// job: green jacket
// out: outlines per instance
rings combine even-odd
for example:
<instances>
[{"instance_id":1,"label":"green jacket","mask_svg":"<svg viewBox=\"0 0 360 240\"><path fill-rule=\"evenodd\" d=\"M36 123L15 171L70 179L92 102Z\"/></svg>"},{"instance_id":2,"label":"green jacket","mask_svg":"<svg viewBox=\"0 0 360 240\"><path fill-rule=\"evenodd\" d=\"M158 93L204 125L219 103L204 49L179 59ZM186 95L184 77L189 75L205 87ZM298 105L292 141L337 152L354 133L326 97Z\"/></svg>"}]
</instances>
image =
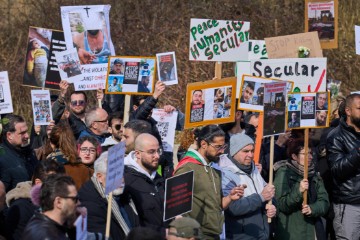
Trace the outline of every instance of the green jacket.
<instances>
[{"instance_id":1,"label":"green jacket","mask_svg":"<svg viewBox=\"0 0 360 240\"><path fill-rule=\"evenodd\" d=\"M218 239L220 234L221 234L224 221L224 217L222 213L222 199L221 176L221 171L215 169L207 165L205 161L199 153L194 150L190 150L181 161L174 175L178 175L189 171L194 170L194 179L193 202L192 211L183 215L196 219L201 226L201 230L207 239Z\"/></svg>"},{"instance_id":2,"label":"green jacket","mask_svg":"<svg viewBox=\"0 0 360 240\"><path fill-rule=\"evenodd\" d=\"M317 192L317 200L313 203L309 204L309 194L308 197L308 203L312 212L309 216L304 215L301 213L303 197L299 190L299 185L303 177L291 169L286 166L282 166L276 171L274 183L276 191L276 195L278 210L277 227L276 225L275 233L276 239L287 240L285 239L297 240L295 239L304 240L310 240L315 239L315 223L318 217L323 216L327 213L329 206L329 202L328 195L326 191L321 177L315 174L312 178L309 178L309 184L315 184L316 194Z\"/></svg>"}]
</instances>

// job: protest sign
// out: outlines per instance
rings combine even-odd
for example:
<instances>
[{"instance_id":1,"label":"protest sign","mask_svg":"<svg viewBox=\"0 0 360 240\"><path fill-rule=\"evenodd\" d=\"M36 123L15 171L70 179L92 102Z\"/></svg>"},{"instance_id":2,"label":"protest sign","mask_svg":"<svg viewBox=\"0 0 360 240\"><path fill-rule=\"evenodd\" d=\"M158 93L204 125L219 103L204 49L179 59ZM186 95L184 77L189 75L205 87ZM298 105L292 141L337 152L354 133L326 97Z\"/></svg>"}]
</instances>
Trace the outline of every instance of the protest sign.
<instances>
[{"instance_id":1,"label":"protest sign","mask_svg":"<svg viewBox=\"0 0 360 240\"><path fill-rule=\"evenodd\" d=\"M153 109L152 114L152 118L157 121L157 128L161 137L163 149L168 152L173 152L174 146L175 132L177 121L178 112L176 111L168 113L163 110L165 109Z\"/></svg>"},{"instance_id":2,"label":"protest sign","mask_svg":"<svg viewBox=\"0 0 360 240\"><path fill-rule=\"evenodd\" d=\"M355 44L356 54L359 55L360 55L360 26L356 26L355 24Z\"/></svg>"},{"instance_id":3,"label":"protest sign","mask_svg":"<svg viewBox=\"0 0 360 240\"><path fill-rule=\"evenodd\" d=\"M76 228L76 240L86 240L87 238L87 216L84 216L80 215L76 220L74 224L74 225Z\"/></svg>"},{"instance_id":4,"label":"protest sign","mask_svg":"<svg viewBox=\"0 0 360 240\"><path fill-rule=\"evenodd\" d=\"M192 209L193 190L194 178L194 171L191 171L166 179L165 186L165 191L164 212L164 216L163 220L166 221L177 216L191 211Z\"/></svg>"},{"instance_id":5,"label":"protest sign","mask_svg":"<svg viewBox=\"0 0 360 240\"><path fill-rule=\"evenodd\" d=\"M264 83L264 117L263 132L263 136L268 136L280 134L285 132L285 118L286 110L287 88L287 82L270 82L268 83Z\"/></svg>"},{"instance_id":6,"label":"protest sign","mask_svg":"<svg viewBox=\"0 0 360 240\"><path fill-rule=\"evenodd\" d=\"M255 77L248 75L243 75L243 77L239 92L241 97L238 100L238 109L242 109L251 111L262 112L264 109L264 84L271 82L283 82L276 79L265 78L261 77ZM290 81L288 88L290 91L292 88L292 84ZM289 83L284 83L286 85Z\"/></svg>"},{"instance_id":7,"label":"protest sign","mask_svg":"<svg viewBox=\"0 0 360 240\"><path fill-rule=\"evenodd\" d=\"M156 67L155 63L156 59L155 57L144 57L140 56L136 57L120 56L115 56L110 58L108 69L108 75L106 83L105 93L110 94L132 94L151 95L154 89Z\"/></svg>"},{"instance_id":8,"label":"protest sign","mask_svg":"<svg viewBox=\"0 0 360 240\"><path fill-rule=\"evenodd\" d=\"M80 61L77 52L78 51L74 48L64 51L60 52L56 52L55 55L56 60L61 78L62 80L66 80L70 83L73 83L73 81L80 80L82 79L82 75Z\"/></svg>"},{"instance_id":9,"label":"protest sign","mask_svg":"<svg viewBox=\"0 0 360 240\"><path fill-rule=\"evenodd\" d=\"M317 31L320 41L322 49L330 49L338 47L338 0L305 0L305 32Z\"/></svg>"},{"instance_id":10,"label":"protest sign","mask_svg":"<svg viewBox=\"0 0 360 240\"><path fill-rule=\"evenodd\" d=\"M34 125L49 125L52 120L52 114L51 107L50 94L49 90L31 90L32 105L33 111Z\"/></svg>"},{"instance_id":11,"label":"protest sign","mask_svg":"<svg viewBox=\"0 0 360 240\"><path fill-rule=\"evenodd\" d=\"M302 33L290 35L274 37L269 38L265 38L266 48L269 58L273 59L282 58L298 58L299 51L299 47L306 47L310 49L310 53L309 57L315 58L319 57L323 57L322 51L319 39L317 32L305 32L307 33Z\"/></svg>"},{"instance_id":12,"label":"protest sign","mask_svg":"<svg viewBox=\"0 0 360 240\"><path fill-rule=\"evenodd\" d=\"M110 5L92 5L88 6L62 6L61 8L62 24L67 47L68 49L76 47L82 68L81 68L83 76L82 80L74 81L75 90L85 90L104 89L105 87L106 78L109 56L115 55L114 47L110 35L110 28L109 17Z\"/></svg>"},{"instance_id":13,"label":"protest sign","mask_svg":"<svg viewBox=\"0 0 360 240\"><path fill-rule=\"evenodd\" d=\"M49 29L34 27L29 27L28 42L23 80L23 85L41 88L59 89L59 84L61 79L56 62L54 53L58 51L62 51L66 49L64 38L64 33L61 31Z\"/></svg>"},{"instance_id":14,"label":"protest sign","mask_svg":"<svg viewBox=\"0 0 360 240\"><path fill-rule=\"evenodd\" d=\"M268 59L268 54L265 42L264 40L249 40L248 45L248 60L259 59Z\"/></svg>"},{"instance_id":15,"label":"protest sign","mask_svg":"<svg viewBox=\"0 0 360 240\"><path fill-rule=\"evenodd\" d=\"M108 149L108 157L107 168L106 179L105 194L108 194L118 188L123 187L123 180L122 180L124 172L124 168L125 146L125 142L121 142Z\"/></svg>"},{"instance_id":16,"label":"protest sign","mask_svg":"<svg viewBox=\"0 0 360 240\"><path fill-rule=\"evenodd\" d=\"M244 75L250 75L251 73L251 62L249 61L242 61L236 63L236 75L237 77L236 90L237 88L236 95L237 100L240 96L240 92L238 89L242 88L241 87L243 76Z\"/></svg>"},{"instance_id":17,"label":"protest sign","mask_svg":"<svg viewBox=\"0 0 360 240\"><path fill-rule=\"evenodd\" d=\"M289 93L287 101L287 128L323 128L329 126L329 116L330 96L329 92L318 92L316 93Z\"/></svg>"},{"instance_id":18,"label":"protest sign","mask_svg":"<svg viewBox=\"0 0 360 240\"><path fill-rule=\"evenodd\" d=\"M171 85L178 84L178 80L176 63L175 52L168 52L166 53L162 53L156 54L157 62L158 75L158 79L163 82L167 85Z\"/></svg>"},{"instance_id":19,"label":"protest sign","mask_svg":"<svg viewBox=\"0 0 360 240\"><path fill-rule=\"evenodd\" d=\"M235 115L235 99L232 95L236 85L236 77L230 77L232 78L227 78L207 81L203 82L191 83L187 85L186 109L185 120L185 128L190 128L210 124L217 124L230 122L234 121Z\"/></svg>"},{"instance_id":20,"label":"protest sign","mask_svg":"<svg viewBox=\"0 0 360 240\"><path fill-rule=\"evenodd\" d=\"M190 36L189 59L199 61L229 61L231 62L243 60L248 60L248 46L250 27L250 22L238 21L232 21L208 19L191 19L190 28Z\"/></svg>"},{"instance_id":21,"label":"protest sign","mask_svg":"<svg viewBox=\"0 0 360 240\"><path fill-rule=\"evenodd\" d=\"M9 80L7 71L2 71L4 72L0 72L0 114L12 113L13 111L13 107L11 94Z\"/></svg>"},{"instance_id":22,"label":"protest sign","mask_svg":"<svg viewBox=\"0 0 360 240\"><path fill-rule=\"evenodd\" d=\"M280 79L281 80L294 82L294 92L311 92L326 91L326 74L327 58L291 58L287 59L275 59L253 60L251 62L251 73L253 76L260 77Z\"/></svg>"}]
</instances>

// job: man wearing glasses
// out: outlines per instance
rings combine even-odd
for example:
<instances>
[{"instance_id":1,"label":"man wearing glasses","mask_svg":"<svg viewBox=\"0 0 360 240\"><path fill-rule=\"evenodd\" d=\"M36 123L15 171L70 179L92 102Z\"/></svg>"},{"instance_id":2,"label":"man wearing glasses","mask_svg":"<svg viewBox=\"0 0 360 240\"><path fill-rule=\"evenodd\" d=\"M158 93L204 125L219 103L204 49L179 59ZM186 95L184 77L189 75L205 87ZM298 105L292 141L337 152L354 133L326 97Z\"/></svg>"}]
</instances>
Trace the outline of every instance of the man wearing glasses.
<instances>
[{"instance_id":1,"label":"man wearing glasses","mask_svg":"<svg viewBox=\"0 0 360 240\"><path fill-rule=\"evenodd\" d=\"M140 226L144 227L148 227L160 232L165 236L165 225L163 221L164 188L165 183L164 180L157 172L160 157L162 153L162 149L160 147L157 139L151 134L144 133L137 136L135 140L135 150L129 154L125 159L125 171L124 175L126 186L123 194L130 194L135 204L140 220Z\"/></svg>"},{"instance_id":2,"label":"man wearing glasses","mask_svg":"<svg viewBox=\"0 0 360 240\"><path fill-rule=\"evenodd\" d=\"M85 119L86 129L80 132L79 138L85 136L92 136L96 138L100 143L104 143L105 139L106 139L106 135L108 132L108 114L104 109L100 108L91 108L85 115Z\"/></svg>"},{"instance_id":3,"label":"man wearing glasses","mask_svg":"<svg viewBox=\"0 0 360 240\"><path fill-rule=\"evenodd\" d=\"M28 223L22 235L27 239L33 240L44 239L68 239L66 225L72 224L76 217L77 208L79 204L77 192L74 182L71 177L63 175L55 175L47 177L49 178L43 183L41 188L40 205L42 212L36 212L32 218Z\"/></svg>"},{"instance_id":4,"label":"man wearing glasses","mask_svg":"<svg viewBox=\"0 0 360 240\"><path fill-rule=\"evenodd\" d=\"M102 150L103 151L107 151L108 148L120 142L123 136L124 129L123 118L123 113L121 112L116 112L111 114L108 120L108 132L112 135L105 139L104 143L101 144Z\"/></svg>"},{"instance_id":5,"label":"man wearing glasses","mask_svg":"<svg viewBox=\"0 0 360 240\"><path fill-rule=\"evenodd\" d=\"M191 212L184 215L192 218L198 221L201 226L201 230L205 236L205 239L220 239L220 235L222 232L224 217L222 213L223 209L226 209L232 201L239 199L244 193L244 186L236 186L230 191L226 197L223 196L221 182L221 172L212 165L219 162L220 155L224 154L224 150L228 147L225 143L225 134L217 125L208 125L195 132L195 139L197 143L197 150L191 149L186 153L184 158L179 163L175 172L175 176L190 171L194 171L193 207Z\"/></svg>"},{"instance_id":6,"label":"man wearing glasses","mask_svg":"<svg viewBox=\"0 0 360 240\"><path fill-rule=\"evenodd\" d=\"M69 104L70 114L68 118L69 123L73 131L75 138L78 139L81 131L86 130L85 119L85 112L87 105L87 97L84 91L75 91L70 94L70 100ZM59 122L65 110L65 97L68 90L69 84L66 80L62 80L59 85L60 89L60 94L57 100L52 107L53 119L57 125L58 121ZM102 90L98 90L96 95L97 99L103 100L104 95ZM107 112L111 112L111 110L107 103L104 100L103 103L102 108L106 110Z\"/></svg>"}]
</instances>

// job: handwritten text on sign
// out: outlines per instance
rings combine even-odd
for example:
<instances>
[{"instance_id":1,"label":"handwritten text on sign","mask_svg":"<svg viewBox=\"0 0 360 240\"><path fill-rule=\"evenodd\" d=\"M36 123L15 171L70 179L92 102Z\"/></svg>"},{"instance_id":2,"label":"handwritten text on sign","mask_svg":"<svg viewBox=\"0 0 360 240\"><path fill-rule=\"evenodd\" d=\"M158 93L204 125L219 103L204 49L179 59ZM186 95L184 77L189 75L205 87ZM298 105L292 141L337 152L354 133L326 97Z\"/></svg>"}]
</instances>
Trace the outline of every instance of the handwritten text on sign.
<instances>
[{"instance_id":1,"label":"handwritten text on sign","mask_svg":"<svg viewBox=\"0 0 360 240\"><path fill-rule=\"evenodd\" d=\"M250 22L238 21L212 20L210 19L191 19L190 34L189 60L212 61L231 61L248 60L248 46L250 26Z\"/></svg>"},{"instance_id":2,"label":"handwritten text on sign","mask_svg":"<svg viewBox=\"0 0 360 240\"><path fill-rule=\"evenodd\" d=\"M304 92L311 92L326 91L326 70L327 58L291 58L287 59L275 59L253 60L251 62L251 74L256 77L275 78L287 81L294 81L294 90L298 89L299 91Z\"/></svg>"}]
</instances>

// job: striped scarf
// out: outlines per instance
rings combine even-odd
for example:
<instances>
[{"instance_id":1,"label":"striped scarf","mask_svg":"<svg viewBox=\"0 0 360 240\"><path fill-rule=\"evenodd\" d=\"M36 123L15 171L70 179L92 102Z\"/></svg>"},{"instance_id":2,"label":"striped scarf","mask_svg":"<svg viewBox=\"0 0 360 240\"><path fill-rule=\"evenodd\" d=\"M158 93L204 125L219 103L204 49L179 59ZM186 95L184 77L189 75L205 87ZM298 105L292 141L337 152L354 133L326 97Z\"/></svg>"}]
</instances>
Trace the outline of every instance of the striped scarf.
<instances>
[{"instance_id":1,"label":"striped scarf","mask_svg":"<svg viewBox=\"0 0 360 240\"><path fill-rule=\"evenodd\" d=\"M111 209L112 213L115 217L117 221L126 235L128 235L128 234L130 230L129 226L126 223L120 212L120 210L117 203L114 198L112 198L112 202ZM92 176L91 179L96 189L101 196L102 198L106 198L108 202L109 200L109 196L105 196L105 192L104 189L100 183L95 176ZM134 208L132 205L131 207L134 209ZM131 201L130 206L132 203Z\"/></svg>"}]
</instances>

